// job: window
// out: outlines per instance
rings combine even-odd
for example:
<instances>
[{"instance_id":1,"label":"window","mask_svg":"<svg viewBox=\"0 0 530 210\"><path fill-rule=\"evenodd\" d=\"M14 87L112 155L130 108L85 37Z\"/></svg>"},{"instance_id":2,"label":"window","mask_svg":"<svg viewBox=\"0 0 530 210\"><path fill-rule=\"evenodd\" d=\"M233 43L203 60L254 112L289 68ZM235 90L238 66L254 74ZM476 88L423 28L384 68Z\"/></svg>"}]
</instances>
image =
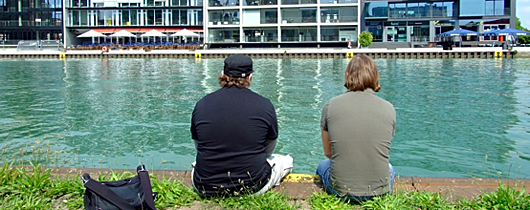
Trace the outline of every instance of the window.
<instances>
[{"instance_id":1,"label":"window","mask_svg":"<svg viewBox=\"0 0 530 210\"><path fill-rule=\"evenodd\" d=\"M129 20L130 15L130 11L128 10L123 10L122 13L122 25L128 26L132 24L130 24L130 18Z\"/></svg>"},{"instance_id":2,"label":"window","mask_svg":"<svg viewBox=\"0 0 530 210\"><path fill-rule=\"evenodd\" d=\"M240 18L239 14L239 10L211 10L213 11L209 11L209 17L208 24L211 25L220 25L235 24L239 24ZM259 18L259 13L258 16Z\"/></svg>"},{"instance_id":3,"label":"window","mask_svg":"<svg viewBox=\"0 0 530 210\"><path fill-rule=\"evenodd\" d=\"M188 25L188 11L186 10L180 10L180 21L179 25Z\"/></svg>"},{"instance_id":4,"label":"window","mask_svg":"<svg viewBox=\"0 0 530 210\"><path fill-rule=\"evenodd\" d=\"M366 12L365 17L388 17L388 3L386 2L368 2L365 4Z\"/></svg>"},{"instance_id":5,"label":"window","mask_svg":"<svg viewBox=\"0 0 530 210\"><path fill-rule=\"evenodd\" d=\"M278 35L277 28L267 28L260 27L256 28L245 28L243 32L244 34L244 42L277 42L278 40Z\"/></svg>"},{"instance_id":6,"label":"window","mask_svg":"<svg viewBox=\"0 0 530 210\"><path fill-rule=\"evenodd\" d=\"M239 6L239 0L208 0L209 2L209 6L213 7L228 6Z\"/></svg>"},{"instance_id":7,"label":"window","mask_svg":"<svg viewBox=\"0 0 530 210\"><path fill-rule=\"evenodd\" d=\"M130 13L130 25L136 26L137 24L138 26L138 10L131 10L129 11Z\"/></svg>"},{"instance_id":8,"label":"window","mask_svg":"<svg viewBox=\"0 0 530 210\"><path fill-rule=\"evenodd\" d=\"M288 23L316 23L316 8L287 8L281 10L282 22L283 24Z\"/></svg>"},{"instance_id":9,"label":"window","mask_svg":"<svg viewBox=\"0 0 530 210\"><path fill-rule=\"evenodd\" d=\"M464 1L460 1L460 6L459 4L460 11L460 15L463 16L481 16L485 14L485 0L468 0Z\"/></svg>"},{"instance_id":10,"label":"window","mask_svg":"<svg viewBox=\"0 0 530 210\"><path fill-rule=\"evenodd\" d=\"M88 25L87 18L88 15L86 10L82 10L81 12L80 10L80 25L85 26L87 26Z\"/></svg>"},{"instance_id":11,"label":"window","mask_svg":"<svg viewBox=\"0 0 530 210\"><path fill-rule=\"evenodd\" d=\"M276 0L243 0L243 6L251 6L268 5L277 5L278 3L278 1Z\"/></svg>"},{"instance_id":12,"label":"window","mask_svg":"<svg viewBox=\"0 0 530 210\"><path fill-rule=\"evenodd\" d=\"M317 30L316 27L286 27L281 29L281 41L284 42L305 42L316 41Z\"/></svg>"},{"instance_id":13,"label":"window","mask_svg":"<svg viewBox=\"0 0 530 210\"><path fill-rule=\"evenodd\" d=\"M485 14L488 15L504 15L504 1L502 0L486 0L485 10Z\"/></svg>"},{"instance_id":14,"label":"window","mask_svg":"<svg viewBox=\"0 0 530 210\"><path fill-rule=\"evenodd\" d=\"M208 30L209 42L214 43L227 43L240 42L240 33L238 28L225 28L221 29L212 29Z\"/></svg>"},{"instance_id":15,"label":"window","mask_svg":"<svg viewBox=\"0 0 530 210\"><path fill-rule=\"evenodd\" d=\"M432 5L431 11L432 13L432 17L452 17L453 15L453 2L433 2Z\"/></svg>"},{"instance_id":16,"label":"window","mask_svg":"<svg viewBox=\"0 0 530 210\"><path fill-rule=\"evenodd\" d=\"M407 6L407 15L405 16L410 17L420 17L419 10L419 3L408 3Z\"/></svg>"},{"instance_id":17,"label":"window","mask_svg":"<svg viewBox=\"0 0 530 210\"><path fill-rule=\"evenodd\" d=\"M407 16L407 11L406 4L404 3L397 3L395 4L390 4L389 6L390 18L406 18Z\"/></svg>"},{"instance_id":18,"label":"window","mask_svg":"<svg viewBox=\"0 0 530 210\"><path fill-rule=\"evenodd\" d=\"M374 43L375 42L382 42L383 34L383 26L382 22L376 21L369 21L371 22L366 22L366 30L371 33L372 33Z\"/></svg>"},{"instance_id":19,"label":"window","mask_svg":"<svg viewBox=\"0 0 530 210\"><path fill-rule=\"evenodd\" d=\"M262 24L274 24L278 23L278 13L276 9L262 9L260 13L260 19ZM277 41L277 36L276 39Z\"/></svg>"},{"instance_id":20,"label":"window","mask_svg":"<svg viewBox=\"0 0 530 210\"><path fill-rule=\"evenodd\" d=\"M322 27L321 30L321 41L347 41L348 39L351 41L357 41L357 28L355 27Z\"/></svg>"}]
</instances>

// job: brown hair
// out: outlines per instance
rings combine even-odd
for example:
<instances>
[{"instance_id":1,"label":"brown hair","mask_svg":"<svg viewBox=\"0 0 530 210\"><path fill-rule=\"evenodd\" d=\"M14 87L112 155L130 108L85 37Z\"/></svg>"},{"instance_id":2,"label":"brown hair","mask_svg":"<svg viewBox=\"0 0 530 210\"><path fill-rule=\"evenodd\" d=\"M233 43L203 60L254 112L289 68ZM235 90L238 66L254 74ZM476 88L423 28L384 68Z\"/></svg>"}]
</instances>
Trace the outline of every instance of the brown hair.
<instances>
[{"instance_id":1,"label":"brown hair","mask_svg":"<svg viewBox=\"0 0 530 210\"><path fill-rule=\"evenodd\" d=\"M378 69L374 61L370 57L363 55L357 55L352 58L348 64L345 71L345 82L344 86L351 91L363 91L368 88L372 88L376 93L381 87L379 84L380 75L379 74Z\"/></svg>"},{"instance_id":2,"label":"brown hair","mask_svg":"<svg viewBox=\"0 0 530 210\"><path fill-rule=\"evenodd\" d=\"M248 76L246 77L238 78L230 77L226 75L222 74L218 79L221 86L222 87L229 87L234 86L242 88L247 88L250 86L250 82L248 80Z\"/></svg>"}]
</instances>

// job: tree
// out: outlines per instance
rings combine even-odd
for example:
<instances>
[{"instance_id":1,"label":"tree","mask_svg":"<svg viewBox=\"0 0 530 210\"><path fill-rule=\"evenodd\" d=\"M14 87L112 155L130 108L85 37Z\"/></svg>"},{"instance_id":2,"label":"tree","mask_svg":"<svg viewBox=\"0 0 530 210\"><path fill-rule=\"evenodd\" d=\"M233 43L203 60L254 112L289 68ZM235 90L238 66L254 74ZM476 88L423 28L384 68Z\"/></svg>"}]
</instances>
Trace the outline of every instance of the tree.
<instances>
[{"instance_id":1,"label":"tree","mask_svg":"<svg viewBox=\"0 0 530 210\"><path fill-rule=\"evenodd\" d=\"M529 29L525 28L521 25L521 22L519 18L517 16L516 18L516 29L526 31L530 31Z\"/></svg>"},{"instance_id":2,"label":"tree","mask_svg":"<svg viewBox=\"0 0 530 210\"><path fill-rule=\"evenodd\" d=\"M520 44L530 44L530 35L521 35L523 36L518 36L518 40Z\"/></svg>"},{"instance_id":3,"label":"tree","mask_svg":"<svg viewBox=\"0 0 530 210\"><path fill-rule=\"evenodd\" d=\"M522 36L518 36L518 40L520 44L530 44L530 36L528 35L520 35ZM519 18L517 16L516 18L516 29L526 31L530 31L529 29L525 28L521 25L521 22Z\"/></svg>"},{"instance_id":4,"label":"tree","mask_svg":"<svg viewBox=\"0 0 530 210\"><path fill-rule=\"evenodd\" d=\"M373 36L370 32L364 31L359 35L359 42L362 47L367 47L371 45L373 40Z\"/></svg>"}]
</instances>

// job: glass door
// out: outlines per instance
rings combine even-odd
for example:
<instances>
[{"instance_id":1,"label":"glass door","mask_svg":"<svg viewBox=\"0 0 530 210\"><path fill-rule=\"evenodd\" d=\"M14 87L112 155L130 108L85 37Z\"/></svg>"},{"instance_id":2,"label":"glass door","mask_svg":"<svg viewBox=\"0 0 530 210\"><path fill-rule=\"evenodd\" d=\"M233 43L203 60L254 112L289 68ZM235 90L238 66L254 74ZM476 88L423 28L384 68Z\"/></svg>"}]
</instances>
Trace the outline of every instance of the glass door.
<instances>
[{"instance_id":1,"label":"glass door","mask_svg":"<svg viewBox=\"0 0 530 210\"><path fill-rule=\"evenodd\" d=\"M385 27L385 31L386 37L384 41L389 42L394 42L395 40L395 27L391 26L392 27Z\"/></svg>"},{"instance_id":2,"label":"glass door","mask_svg":"<svg viewBox=\"0 0 530 210\"><path fill-rule=\"evenodd\" d=\"M405 26L398 26L400 27L395 27L394 31L396 32L395 42L407 42L407 27Z\"/></svg>"},{"instance_id":3,"label":"glass door","mask_svg":"<svg viewBox=\"0 0 530 210\"><path fill-rule=\"evenodd\" d=\"M407 27L405 26L388 26L386 27L385 28L386 36L386 40L384 41L391 42L407 42Z\"/></svg>"}]
</instances>

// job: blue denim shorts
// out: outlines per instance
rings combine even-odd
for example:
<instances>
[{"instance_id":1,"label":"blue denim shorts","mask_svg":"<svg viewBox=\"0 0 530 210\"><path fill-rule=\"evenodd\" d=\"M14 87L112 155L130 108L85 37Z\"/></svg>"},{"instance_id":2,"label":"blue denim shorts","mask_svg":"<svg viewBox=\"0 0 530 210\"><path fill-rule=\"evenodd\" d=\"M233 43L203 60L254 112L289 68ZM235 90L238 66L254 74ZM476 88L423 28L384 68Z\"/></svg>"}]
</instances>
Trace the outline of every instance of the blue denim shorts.
<instances>
[{"instance_id":1,"label":"blue denim shorts","mask_svg":"<svg viewBox=\"0 0 530 210\"><path fill-rule=\"evenodd\" d=\"M369 200L376 196L342 196L336 191L332 188L331 183L331 179L329 171L331 164L331 163L330 159L325 159L327 160L322 161L317 168L316 173L320 177L322 181L323 187L328 193L344 200L348 202L361 202ZM393 188L394 183L395 173L393 166L389 163L390 183L390 192L388 193L391 193Z\"/></svg>"}]
</instances>

